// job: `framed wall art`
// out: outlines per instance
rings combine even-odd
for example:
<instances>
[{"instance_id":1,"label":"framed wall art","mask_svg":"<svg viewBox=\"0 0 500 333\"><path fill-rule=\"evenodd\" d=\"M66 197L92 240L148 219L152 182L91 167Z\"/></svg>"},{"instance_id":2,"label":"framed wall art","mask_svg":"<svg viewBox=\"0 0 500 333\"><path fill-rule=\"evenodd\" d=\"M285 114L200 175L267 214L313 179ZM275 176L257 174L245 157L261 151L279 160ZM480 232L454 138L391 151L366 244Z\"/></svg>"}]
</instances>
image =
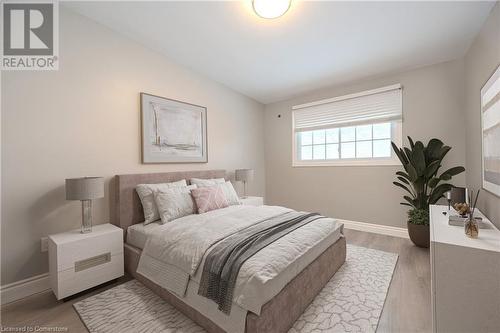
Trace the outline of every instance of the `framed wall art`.
<instances>
[{"instance_id":1,"label":"framed wall art","mask_svg":"<svg viewBox=\"0 0 500 333\"><path fill-rule=\"evenodd\" d=\"M207 142L207 108L200 106L144 93L141 93L142 139L142 163L204 163L208 162Z\"/></svg>"},{"instance_id":2,"label":"framed wall art","mask_svg":"<svg viewBox=\"0 0 500 333\"><path fill-rule=\"evenodd\" d=\"M481 104L482 146L482 185L484 189L500 197L500 65L485 84L481 90Z\"/></svg>"}]
</instances>

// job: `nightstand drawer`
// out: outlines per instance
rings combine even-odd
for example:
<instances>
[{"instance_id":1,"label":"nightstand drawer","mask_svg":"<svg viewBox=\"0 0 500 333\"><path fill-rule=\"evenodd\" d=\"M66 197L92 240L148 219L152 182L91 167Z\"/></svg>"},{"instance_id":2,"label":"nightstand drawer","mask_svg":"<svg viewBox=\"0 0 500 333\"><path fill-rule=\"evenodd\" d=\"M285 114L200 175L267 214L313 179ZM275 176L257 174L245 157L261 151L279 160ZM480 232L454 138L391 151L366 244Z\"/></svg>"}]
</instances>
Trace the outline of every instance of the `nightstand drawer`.
<instances>
[{"instance_id":1,"label":"nightstand drawer","mask_svg":"<svg viewBox=\"0 0 500 333\"><path fill-rule=\"evenodd\" d=\"M121 229L116 232L101 234L65 243L59 243L57 244L49 237L49 252L54 251L57 259L57 271L62 271L73 268L75 263L76 262L101 255L105 253L109 253L112 255L123 252L123 234Z\"/></svg>"},{"instance_id":2,"label":"nightstand drawer","mask_svg":"<svg viewBox=\"0 0 500 333\"><path fill-rule=\"evenodd\" d=\"M122 276L124 273L123 253L119 253L111 256L110 261L78 271L73 268L64 271L58 272L53 282L52 287L58 300L98 285L104 282L112 280Z\"/></svg>"}]
</instances>

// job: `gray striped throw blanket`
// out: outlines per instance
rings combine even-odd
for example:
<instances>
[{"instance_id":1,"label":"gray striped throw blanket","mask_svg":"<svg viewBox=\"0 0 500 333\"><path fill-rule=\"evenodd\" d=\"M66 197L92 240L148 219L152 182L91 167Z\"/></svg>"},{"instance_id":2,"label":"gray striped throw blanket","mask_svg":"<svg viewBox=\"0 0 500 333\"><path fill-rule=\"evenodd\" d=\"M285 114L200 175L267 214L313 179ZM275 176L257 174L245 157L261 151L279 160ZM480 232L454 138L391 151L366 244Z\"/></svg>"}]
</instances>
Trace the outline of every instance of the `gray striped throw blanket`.
<instances>
[{"instance_id":1,"label":"gray striped throw blanket","mask_svg":"<svg viewBox=\"0 0 500 333\"><path fill-rule=\"evenodd\" d=\"M262 221L238 231L228 236L215 245L208 253L203 268L198 294L214 301L218 304L218 309L224 313L229 314L231 310L234 289L239 270L247 259L268 245L296 229L315 220L323 217L316 213L306 213L293 211L268 219Z\"/></svg>"}]
</instances>

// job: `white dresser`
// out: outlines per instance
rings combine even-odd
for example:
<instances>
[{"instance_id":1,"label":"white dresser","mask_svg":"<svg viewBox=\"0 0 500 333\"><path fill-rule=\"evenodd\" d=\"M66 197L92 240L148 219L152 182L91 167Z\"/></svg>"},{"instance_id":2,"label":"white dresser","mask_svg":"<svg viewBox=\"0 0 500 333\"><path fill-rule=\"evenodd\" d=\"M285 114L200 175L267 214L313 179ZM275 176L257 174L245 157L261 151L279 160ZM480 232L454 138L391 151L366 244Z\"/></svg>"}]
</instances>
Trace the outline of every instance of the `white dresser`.
<instances>
[{"instance_id":1,"label":"white dresser","mask_svg":"<svg viewBox=\"0 0 500 333\"><path fill-rule=\"evenodd\" d=\"M430 209L430 234L431 242L430 246L431 256L431 288L432 322L433 332L500 332L500 231L476 209L476 216L481 216L489 225L491 229L480 229L478 239L470 239L465 235L463 227L448 225L448 215L442 214L448 210L447 206L432 205Z\"/></svg>"},{"instance_id":2,"label":"white dresser","mask_svg":"<svg viewBox=\"0 0 500 333\"><path fill-rule=\"evenodd\" d=\"M80 229L49 236L49 266L51 287L58 300L69 296L119 277L124 274L123 244L123 230L111 224L94 225L91 233L80 234Z\"/></svg>"}]
</instances>

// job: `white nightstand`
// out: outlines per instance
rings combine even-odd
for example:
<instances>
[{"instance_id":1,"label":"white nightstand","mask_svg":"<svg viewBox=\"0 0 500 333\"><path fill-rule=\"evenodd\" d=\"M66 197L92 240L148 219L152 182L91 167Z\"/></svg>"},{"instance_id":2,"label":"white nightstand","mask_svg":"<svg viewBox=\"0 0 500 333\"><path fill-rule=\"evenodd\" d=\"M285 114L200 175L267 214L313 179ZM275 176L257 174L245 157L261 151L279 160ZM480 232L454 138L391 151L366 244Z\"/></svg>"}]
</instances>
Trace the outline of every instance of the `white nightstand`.
<instances>
[{"instance_id":1,"label":"white nightstand","mask_svg":"<svg viewBox=\"0 0 500 333\"><path fill-rule=\"evenodd\" d=\"M123 244L123 230L111 224L94 225L91 233L80 234L80 229L49 236L49 266L51 286L54 293L59 300L87 289L117 278L124 274Z\"/></svg>"},{"instance_id":2,"label":"white nightstand","mask_svg":"<svg viewBox=\"0 0 500 333\"><path fill-rule=\"evenodd\" d=\"M248 196L244 198L240 198L240 202L241 201L243 205L256 206L260 206L264 205L264 202L263 197Z\"/></svg>"}]
</instances>

